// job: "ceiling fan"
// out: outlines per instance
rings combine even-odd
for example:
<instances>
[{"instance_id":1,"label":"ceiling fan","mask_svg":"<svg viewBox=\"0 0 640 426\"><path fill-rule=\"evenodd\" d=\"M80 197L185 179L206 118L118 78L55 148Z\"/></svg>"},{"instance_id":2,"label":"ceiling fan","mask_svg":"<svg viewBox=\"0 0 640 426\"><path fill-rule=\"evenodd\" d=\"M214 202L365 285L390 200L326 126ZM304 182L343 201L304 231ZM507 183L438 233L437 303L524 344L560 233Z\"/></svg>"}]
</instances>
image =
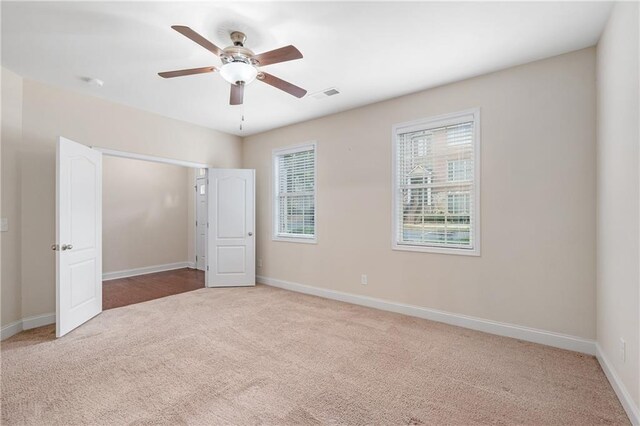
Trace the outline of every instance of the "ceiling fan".
<instances>
[{"instance_id":1,"label":"ceiling fan","mask_svg":"<svg viewBox=\"0 0 640 426\"><path fill-rule=\"evenodd\" d=\"M190 28L176 25L171 28L195 42L216 55L222 60L222 65L219 69L213 66L157 73L164 78L169 78L220 71L221 77L231 84L230 99L230 105L239 105L243 103L244 87L256 79L286 92L298 98L302 98L308 91L272 75L262 71L259 67L302 58L301 54L298 49L291 45L256 55L249 49L243 46L247 38L244 33L235 31L229 35L234 45L221 49Z\"/></svg>"}]
</instances>

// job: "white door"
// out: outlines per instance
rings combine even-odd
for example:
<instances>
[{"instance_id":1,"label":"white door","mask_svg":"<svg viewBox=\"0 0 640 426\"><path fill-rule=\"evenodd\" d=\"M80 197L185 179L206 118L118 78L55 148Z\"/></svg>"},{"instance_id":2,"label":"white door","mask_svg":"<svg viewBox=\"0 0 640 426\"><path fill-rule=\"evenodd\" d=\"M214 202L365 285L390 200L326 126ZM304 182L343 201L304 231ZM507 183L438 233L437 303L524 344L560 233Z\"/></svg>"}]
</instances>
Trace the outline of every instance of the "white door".
<instances>
[{"instance_id":1,"label":"white door","mask_svg":"<svg viewBox=\"0 0 640 426\"><path fill-rule=\"evenodd\" d=\"M60 337L102 312L102 154L85 146L60 137L57 148L56 215L56 300L56 336Z\"/></svg>"},{"instance_id":2,"label":"white door","mask_svg":"<svg viewBox=\"0 0 640 426\"><path fill-rule=\"evenodd\" d=\"M208 215L209 219L207 263L208 261L207 282L207 287L244 286L255 286L255 197L254 193L255 183L255 170L227 169L215 169L209 168L209 177Z\"/></svg>"},{"instance_id":3,"label":"white door","mask_svg":"<svg viewBox=\"0 0 640 426\"><path fill-rule=\"evenodd\" d=\"M208 219L207 214L207 186L206 177L196 178L196 260L196 269L204 271L206 268L206 245L207 223Z\"/></svg>"}]
</instances>

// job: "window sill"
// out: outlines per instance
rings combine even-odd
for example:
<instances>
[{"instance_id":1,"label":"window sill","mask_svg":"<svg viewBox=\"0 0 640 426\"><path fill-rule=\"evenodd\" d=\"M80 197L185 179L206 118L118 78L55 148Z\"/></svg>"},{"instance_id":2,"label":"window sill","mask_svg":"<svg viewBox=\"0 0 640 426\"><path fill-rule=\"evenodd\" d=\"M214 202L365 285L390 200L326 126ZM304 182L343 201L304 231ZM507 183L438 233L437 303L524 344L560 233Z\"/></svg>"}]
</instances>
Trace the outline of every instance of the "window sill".
<instances>
[{"instance_id":1,"label":"window sill","mask_svg":"<svg viewBox=\"0 0 640 426\"><path fill-rule=\"evenodd\" d=\"M273 236L271 241L278 242L303 243L304 244L317 244L317 237L287 237Z\"/></svg>"},{"instance_id":2,"label":"window sill","mask_svg":"<svg viewBox=\"0 0 640 426\"><path fill-rule=\"evenodd\" d=\"M452 255L473 256L480 257L480 248L468 249L453 248L441 247L434 247L424 246L408 245L392 244L392 250L402 251L419 252L427 253L446 254Z\"/></svg>"}]
</instances>

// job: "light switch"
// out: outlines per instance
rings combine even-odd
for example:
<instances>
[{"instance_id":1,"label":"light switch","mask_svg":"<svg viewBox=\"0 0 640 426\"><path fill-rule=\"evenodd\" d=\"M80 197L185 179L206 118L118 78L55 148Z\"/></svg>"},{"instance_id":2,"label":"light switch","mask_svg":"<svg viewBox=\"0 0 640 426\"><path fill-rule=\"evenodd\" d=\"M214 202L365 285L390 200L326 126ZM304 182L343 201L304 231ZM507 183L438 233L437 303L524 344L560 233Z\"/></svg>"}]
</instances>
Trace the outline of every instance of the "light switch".
<instances>
[{"instance_id":1,"label":"light switch","mask_svg":"<svg viewBox=\"0 0 640 426\"><path fill-rule=\"evenodd\" d=\"M8 219L6 218L1 218L0 221L0 232L7 232L8 230Z\"/></svg>"}]
</instances>

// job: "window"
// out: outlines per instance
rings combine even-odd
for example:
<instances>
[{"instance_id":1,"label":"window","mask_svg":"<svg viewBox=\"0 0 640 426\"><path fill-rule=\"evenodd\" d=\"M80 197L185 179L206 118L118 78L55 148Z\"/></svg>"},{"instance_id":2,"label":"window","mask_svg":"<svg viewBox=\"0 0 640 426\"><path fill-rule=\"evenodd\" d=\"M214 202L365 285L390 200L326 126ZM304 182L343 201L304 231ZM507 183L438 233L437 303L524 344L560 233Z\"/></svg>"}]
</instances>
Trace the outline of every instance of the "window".
<instances>
[{"instance_id":1,"label":"window","mask_svg":"<svg viewBox=\"0 0 640 426\"><path fill-rule=\"evenodd\" d=\"M394 126L393 160L394 166L393 238L393 249L479 255L479 110L472 110Z\"/></svg>"},{"instance_id":2,"label":"window","mask_svg":"<svg viewBox=\"0 0 640 426\"><path fill-rule=\"evenodd\" d=\"M274 190L274 217L273 240L307 242L316 242L316 143L311 143L295 147L277 150L273 154Z\"/></svg>"}]
</instances>

